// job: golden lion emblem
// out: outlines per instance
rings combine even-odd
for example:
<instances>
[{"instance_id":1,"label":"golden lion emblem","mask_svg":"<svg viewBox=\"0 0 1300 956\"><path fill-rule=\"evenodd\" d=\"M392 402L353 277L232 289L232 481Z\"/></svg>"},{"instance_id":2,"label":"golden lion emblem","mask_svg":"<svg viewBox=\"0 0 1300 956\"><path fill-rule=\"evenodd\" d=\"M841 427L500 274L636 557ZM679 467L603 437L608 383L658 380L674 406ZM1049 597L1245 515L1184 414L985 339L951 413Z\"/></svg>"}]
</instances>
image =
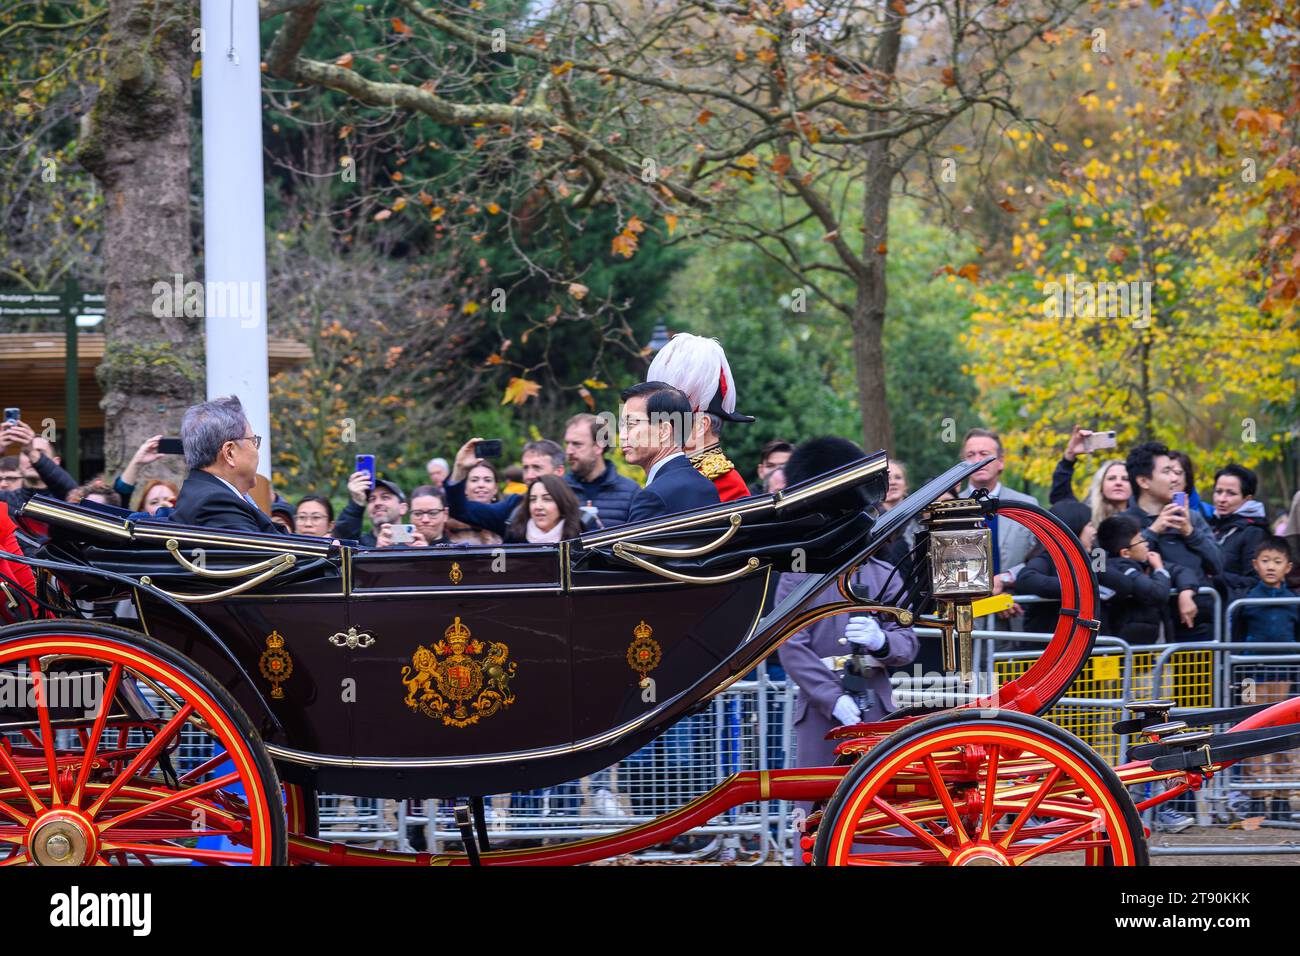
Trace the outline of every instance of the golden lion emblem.
<instances>
[{"instance_id":1,"label":"golden lion emblem","mask_svg":"<svg viewBox=\"0 0 1300 956\"><path fill-rule=\"evenodd\" d=\"M408 707L429 717L438 717L448 726L465 727L493 714L516 701L508 683L515 674L517 664L509 661L507 644L495 642L475 641L458 615L444 633L444 638L429 648L418 646L412 658L412 665L403 667L402 682L408 688L405 702Z\"/></svg>"}]
</instances>

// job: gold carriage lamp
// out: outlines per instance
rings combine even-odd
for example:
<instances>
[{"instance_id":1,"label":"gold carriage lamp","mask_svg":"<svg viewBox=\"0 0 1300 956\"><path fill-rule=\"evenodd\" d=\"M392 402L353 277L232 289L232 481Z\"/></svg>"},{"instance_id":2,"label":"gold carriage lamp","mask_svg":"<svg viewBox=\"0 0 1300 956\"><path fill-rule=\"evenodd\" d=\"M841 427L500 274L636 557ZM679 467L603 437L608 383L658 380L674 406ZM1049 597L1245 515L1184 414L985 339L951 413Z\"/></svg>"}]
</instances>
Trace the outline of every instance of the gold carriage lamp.
<instances>
[{"instance_id":1,"label":"gold carriage lamp","mask_svg":"<svg viewBox=\"0 0 1300 956\"><path fill-rule=\"evenodd\" d=\"M930 534L930 557L932 580L932 594L937 599L974 598L989 596L992 590L991 534L988 528L971 528L959 530L933 530Z\"/></svg>"},{"instance_id":2,"label":"gold carriage lamp","mask_svg":"<svg viewBox=\"0 0 1300 956\"><path fill-rule=\"evenodd\" d=\"M964 684L973 682L973 639L974 615L971 602L992 595L992 540L990 531L984 524L983 506L978 500L960 499L933 503L926 516L929 529L929 559L931 570L932 594L936 601L936 614L921 621L942 630L943 668L949 672L958 671Z\"/></svg>"}]
</instances>

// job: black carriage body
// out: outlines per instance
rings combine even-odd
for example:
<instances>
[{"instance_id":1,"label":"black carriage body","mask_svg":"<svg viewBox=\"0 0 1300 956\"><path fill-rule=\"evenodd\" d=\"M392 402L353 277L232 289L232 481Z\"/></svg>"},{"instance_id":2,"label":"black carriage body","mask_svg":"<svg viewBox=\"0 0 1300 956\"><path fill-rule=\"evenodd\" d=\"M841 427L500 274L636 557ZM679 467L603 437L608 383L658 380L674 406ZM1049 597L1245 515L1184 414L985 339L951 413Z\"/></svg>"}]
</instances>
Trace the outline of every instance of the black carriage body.
<instances>
[{"instance_id":1,"label":"black carriage body","mask_svg":"<svg viewBox=\"0 0 1300 956\"><path fill-rule=\"evenodd\" d=\"M231 690L261 730L282 778L332 792L393 797L489 794L551 785L594 772L632 753L748 671L800 625L796 621L809 600L977 464L956 466L880 519L873 508L885 491L887 459L881 453L793 489L547 545L418 549L354 549L307 537L245 534L150 521L129 523L119 516L38 498L28 504L21 519L30 533L45 538L38 557L58 562L55 576L81 600L132 599L142 630L192 658ZM768 614L776 573L793 567L816 573L805 588ZM245 590L252 568L287 556L292 566ZM689 552L690 557L654 555L655 548ZM629 544L646 548L627 558Z\"/></svg>"}]
</instances>

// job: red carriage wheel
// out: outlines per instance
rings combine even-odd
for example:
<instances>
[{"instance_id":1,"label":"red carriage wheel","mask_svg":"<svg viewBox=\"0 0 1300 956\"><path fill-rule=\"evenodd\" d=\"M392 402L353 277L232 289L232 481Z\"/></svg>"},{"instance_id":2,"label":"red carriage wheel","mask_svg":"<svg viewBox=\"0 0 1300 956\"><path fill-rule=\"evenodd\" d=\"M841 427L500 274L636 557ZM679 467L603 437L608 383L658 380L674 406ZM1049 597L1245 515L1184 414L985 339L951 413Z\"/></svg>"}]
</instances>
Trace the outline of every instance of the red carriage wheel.
<instances>
[{"instance_id":1,"label":"red carriage wheel","mask_svg":"<svg viewBox=\"0 0 1300 956\"><path fill-rule=\"evenodd\" d=\"M256 730L237 702L213 677L179 652L142 634L97 622L56 620L18 624L0 630L0 677L25 694L17 710L6 709L0 750L0 865L143 865L184 861L208 865L279 865L288 861L285 811L275 770ZM72 702L78 682L84 697Z\"/></svg>"},{"instance_id":2,"label":"red carriage wheel","mask_svg":"<svg viewBox=\"0 0 1300 956\"><path fill-rule=\"evenodd\" d=\"M1015 865L1055 863L1147 865L1147 850L1138 813L1115 772L1091 750L1067 732L1036 716L1003 711L960 711L925 718L885 739L856 763L837 787L818 826L812 861L818 865Z\"/></svg>"}]
</instances>

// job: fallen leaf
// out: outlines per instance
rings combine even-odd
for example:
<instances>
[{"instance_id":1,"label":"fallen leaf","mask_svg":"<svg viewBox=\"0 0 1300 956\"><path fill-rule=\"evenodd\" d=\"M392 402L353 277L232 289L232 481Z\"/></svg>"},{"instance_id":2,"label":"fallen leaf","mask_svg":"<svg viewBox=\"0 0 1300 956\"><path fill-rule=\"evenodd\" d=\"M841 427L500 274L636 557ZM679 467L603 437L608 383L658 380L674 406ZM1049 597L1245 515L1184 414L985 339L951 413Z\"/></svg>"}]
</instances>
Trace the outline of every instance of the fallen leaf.
<instances>
[{"instance_id":1,"label":"fallen leaf","mask_svg":"<svg viewBox=\"0 0 1300 956\"><path fill-rule=\"evenodd\" d=\"M956 85L955 71L950 67L945 67L941 72L940 76L943 86L948 87L952 87Z\"/></svg>"},{"instance_id":2,"label":"fallen leaf","mask_svg":"<svg viewBox=\"0 0 1300 956\"><path fill-rule=\"evenodd\" d=\"M401 211L407 205L407 201L405 197L400 197L393 203L392 210L394 212Z\"/></svg>"},{"instance_id":3,"label":"fallen leaf","mask_svg":"<svg viewBox=\"0 0 1300 956\"><path fill-rule=\"evenodd\" d=\"M571 61L566 61L560 65L551 67L552 74L556 76L560 76L570 71L574 65Z\"/></svg>"},{"instance_id":4,"label":"fallen leaf","mask_svg":"<svg viewBox=\"0 0 1300 956\"><path fill-rule=\"evenodd\" d=\"M678 216L673 214L665 214L664 218L668 228L669 236L673 235L677 226L678 220Z\"/></svg>"},{"instance_id":5,"label":"fallen leaf","mask_svg":"<svg viewBox=\"0 0 1300 956\"><path fill-rule=\"evenodd\" d=\"M792 161L788 155L782 154L775 157L771 164L773 171L779 175L783 175L789 170L792 165Z\"/></svg>"},{"instance_id":6,"label":"fallen leaf","mask_svg":"<svg viewBox=\"0 0 1300 956\"><path fill-rule=\"evenodd\" d=\"M528 140L528 146L534 150L540 150L544 144L544 138L539 134Z\"/></svg>"},{"instance_id":7,"label":"fallen leaf","mask_svg":"<svg viewBox=\"0 0 1300 956\"><path fill-rule=\"evenodd\" d=\"M1005 199L998 201L997 205L1005 211L1009 213L1014 213L1018 211L1018 208L1008 200Z\"/></svg>"},{"instance_id":8,"label":"fallen leaf","mask_svg":"<svg viewBox=\"0 0 1300 956\"><path fill-rule=\"evenodd\" d=\"M707 123L715 114L709 110L705 109L698 114L696 122L702 125Z\"/></svg>"},{"instance_id":9,"label":"fallen leaf","mask_svg":"<svg viewBox=\"0 0 1300 956\"><path fill-rule=\"evenodd\" d=\"M436 222L444 215L445 209L440 206L435 206L430 212L430 220Z\"/></svg>"},{"instance_id":10,"label":"fallen leaf","mask_svg":"<svg viewBox=\"0 0 1300 956\"><path fill-rule=\"evenodd\" d=\"M579 387L578 392L591 411L594 411L595 407L595 401L589 390L585 387Z\"/></svg>"},{"instance_id":11,"label":"fallen leaf","mask_svg":"<svg viewBox=\"0 0 1300 956\"><path fill-rule=\"evenodd\" d=\"M340 56L334 61L336 65L342 68L351 68L354 61L354 55L351 51Z\"/></svg>"}]
</instances>

